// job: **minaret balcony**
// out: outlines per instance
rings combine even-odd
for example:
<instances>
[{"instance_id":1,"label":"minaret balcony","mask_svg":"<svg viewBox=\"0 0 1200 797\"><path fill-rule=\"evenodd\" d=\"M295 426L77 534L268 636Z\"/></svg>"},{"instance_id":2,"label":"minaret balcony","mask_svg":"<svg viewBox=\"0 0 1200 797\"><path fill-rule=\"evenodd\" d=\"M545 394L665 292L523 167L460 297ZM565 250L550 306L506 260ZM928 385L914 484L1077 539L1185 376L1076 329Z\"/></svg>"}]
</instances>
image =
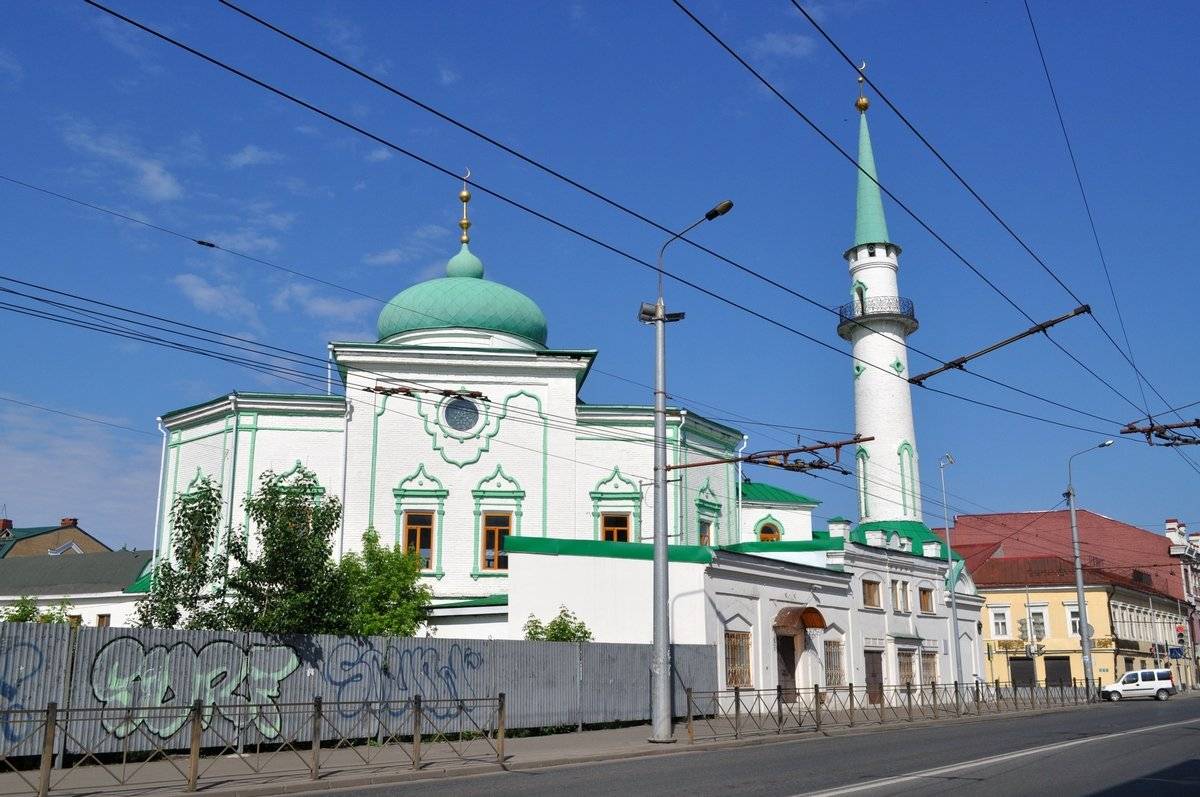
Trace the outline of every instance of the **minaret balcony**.
<instances>
[{"instance_id":1,"label":"minaret balcony","mask_svg":"<svg viewBox=\"0 0 1200 797\"><path fill-rule=\"evenodd\" d=\"M837 332L842 339L851 340L854 329L860 325L875 321L896 321L904 327L906 334L910 334L918 328L913 301L903 297L885 296L883 297L868 297L857 299L838 308L839 323Z\"/></svg>"}]
</instances>

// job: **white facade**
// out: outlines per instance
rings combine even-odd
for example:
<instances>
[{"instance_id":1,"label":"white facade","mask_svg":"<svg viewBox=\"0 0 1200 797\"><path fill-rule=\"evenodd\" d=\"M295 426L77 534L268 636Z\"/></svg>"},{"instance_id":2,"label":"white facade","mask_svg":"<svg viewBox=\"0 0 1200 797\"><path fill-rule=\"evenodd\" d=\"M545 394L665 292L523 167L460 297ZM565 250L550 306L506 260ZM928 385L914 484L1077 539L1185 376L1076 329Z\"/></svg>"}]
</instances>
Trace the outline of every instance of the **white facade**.
<instances>
[{"instance_id":1,"label":"white facade","mask_svg":"<svg viewBox=\"0 0 1200 797\"><path fill-rule=\"evenodd\" d=\"M132 627L137 602L144 595L119 592L92 593L40 594L35 597L35 602L39 609L44 611L56 609L65 601L68 606L66 614L79 618L79 625L94 627L102 624L113 627ZM23 596L19 595L0 595L0 612L14 606Z\"/></svg>"},{"instance_id":2,"label":"white facade","mask_svg":"<svg viewBox=\"0 0 1200 797\"><path fill-rule=\"evenodd\" d=\"M599 641L650 642L651 634L652 411L648 405L588 405L578 398L596 351L546 348L546 320L529 298L483 279L483 263L468 250L464 209L462 251L447 264L447 277L414 285L389 302L380 316L380 342L330 344L330 356L344 386L344 397L237 393L163 416L166 444L156 547L160 555L170 551L169 506L198 476L209 476L223 487L226 528L252 534L243 504L268 469L283 474L301 466L315 472L325 494L345 503L336 555L359 549L366 528L421 555L436 604L427 631L442 636L519 637L530 615L547 621L564 605L582 618ZM944 546L921 521L919 475L904 337L917 326L897 291L898 246L887 243L880 198L860 182L857 242L848 253L854 298L838 331L854 344L856 430L875 439L858 449L862 524L833 518L827 530L813 530L812 510L819 502L780 488L743 481L731 462L676 469L668 489L672 641L717 645L723 683L760 687L894 683L951 679L954 634L961 638L963 677L981 675L976 627L981 603L959 562L949 574ZM672 466L732 458L746 440L741 432L678 408L668 411L668 461ZM959 592L959 628L950 628L947 583ZM874 171L864 119L860 145Z\"/></svg>"}]
</instances>

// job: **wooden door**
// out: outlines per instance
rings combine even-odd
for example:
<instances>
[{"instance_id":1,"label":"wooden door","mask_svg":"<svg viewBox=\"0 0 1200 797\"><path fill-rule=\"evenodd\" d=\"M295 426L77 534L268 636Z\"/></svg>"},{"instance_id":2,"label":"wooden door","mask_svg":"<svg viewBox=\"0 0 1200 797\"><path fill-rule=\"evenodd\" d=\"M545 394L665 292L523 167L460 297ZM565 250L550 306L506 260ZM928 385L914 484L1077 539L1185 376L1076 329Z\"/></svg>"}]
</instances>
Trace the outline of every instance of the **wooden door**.
<instances>
[{"instance_id":1,"label":"wooden door","mask_svg":"<svg viewBox=\"0 0 1200 797\"><path fill-rule=\"evenodd\" d=\"M1017 658L1015 657L1010 659L1010 674L1012 685L1028 688L1034 686L1036 682L1036 673L1034 661L1030 658Z\"/></svg>"},{"instance_id":2,"label":"wooden door","mask_svg":"<svg viewBox=\"0 0 1200 797\"><path fill-rule=\"evenodd\" d=\"M796 665L795 638L790 635L777 635L776 640L779 683L782 688L784 701L794 702L796 691L796 679L795 675Z\"/></svg>"},{"instance_id":3,"label":"wooden door","mask_svg":"<svg viewBox=\"0 0 1200 797\"><path fill-rule=\"evenodd\" d=\"M883 689L883 675L882 652L878 651L865 651L865 670L866 686L868 699L871 704L877 704L881 702Z\"/></svg>"},{"instance_id":4,"label":"wooden door","mask_svg":"<svg viewBox=\"0 0 1200 797\"><path fill-rule=\"evenodd\" d=\"M1045 680L1047 686L1057 687L1061 684L1070 684L1072 680L1070 661L1068 657L1047 656L1044 660L1046 675Z\"/></svg>"}]
</instances>

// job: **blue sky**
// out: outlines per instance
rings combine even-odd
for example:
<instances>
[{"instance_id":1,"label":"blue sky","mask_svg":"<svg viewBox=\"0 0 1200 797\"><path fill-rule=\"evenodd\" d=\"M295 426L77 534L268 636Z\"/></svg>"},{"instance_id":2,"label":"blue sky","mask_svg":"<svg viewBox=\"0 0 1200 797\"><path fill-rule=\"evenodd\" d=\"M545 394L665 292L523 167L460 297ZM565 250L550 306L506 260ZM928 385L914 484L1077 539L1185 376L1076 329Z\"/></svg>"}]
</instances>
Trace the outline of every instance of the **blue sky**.
<instances>
[{"instance_id":1,"label":"blue sky","mask_svg":"<svg viewBox=\"0 0 1200 797\"><path fill-rule=\"evenodd\" d=\"M406 91L666 224L683 226L725 196L737 203L733 213L697 231L698 241L830 306L849 294L844 252L853 231L854 170L669 3L289 3L246 0L247 7ZM0 33L0 97L6 122L0 172L385 298L438 272L456 248L456 183L78 3L8 5L9 24ZM1114 1L1088 7L1035 2L1034 10L1140 366L1173 405L1200 399L1189 296L1198 283L1186 250L1197 219L1195 7L1180 2L1148 14ZM863 1L807 5L926 135L1119 338L1119 331L1022 4ZM230 365L4 313L5 366L0 395L143 430L142 435L0 401L0 502L18 525L40 525L70 514L111 544L149 544L158 464L157 414L233 390L290 390L296 386ZM379 304L0 182L2 273L322 356L328 339L371 339ZM440 163L650 260L663 236L210 2L165 4L113 0L117 8ZM651 335L633 320L637 303L653 295L652 273L476 191L472 247L492 277L535 297L550 320L550 345L602 350L582 397L591 402L647 402L651 372ZM689 316L671 329L669 390L705 415L833 430L853 428L851 361L682 287L668 284L669 303ZM938 455L953 451L951 511L1038 509L1054 505L1065 487L1065 459L1102 437L1025 420L918 390L915 399L924 481L936 484ZM1037 319L1065 313L1075 304L966 193L878 100L870 115L880 179ZM844 147L855 145L854 75L787 1L688 4ZM922 323L912 345L948 359L1023 329L1028 323L890 201L889 232L903 248L900 280ZM1200 521L1197 476L1173 451L1127 442L1077 461L1080 504L1135 524L1158 528L1165 516ZM978 370L994 378L1123 423L1142 414L1037 337L988 358ZM708 287L843 349L831 316L679 245L668 265ZM1054 337L1136 403L1142 403L1131 370L1088 318L1056 330ZM1092 428L1105 426L958 373L930 384L977 399ZM753 471L825 500L819 515L854 514L852 480ZM756 449L792 444L794 431L745 425ZM927 520L940 519L939 493L926 486Z\"/></svg>"}]
</instances>

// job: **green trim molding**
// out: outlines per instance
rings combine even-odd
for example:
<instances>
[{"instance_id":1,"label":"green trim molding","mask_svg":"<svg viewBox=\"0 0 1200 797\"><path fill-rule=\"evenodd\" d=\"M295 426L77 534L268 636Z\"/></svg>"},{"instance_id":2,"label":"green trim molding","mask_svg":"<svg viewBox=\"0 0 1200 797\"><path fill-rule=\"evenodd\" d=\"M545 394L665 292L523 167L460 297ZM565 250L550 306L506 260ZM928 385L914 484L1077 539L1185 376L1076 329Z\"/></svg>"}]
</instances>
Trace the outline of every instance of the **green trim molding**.
<instances>
[{"instance_id":1,"label":"green trim molding","mask_svg":"<svg viewBox=\"0 0 1200 797\"><path fill-rule=\"evenodd\" d=\"M600 540L601 536L600 517L606 512L617 512L628 511L632 518L630 526L631 541L639 541L641 537L641 517L642 493L637 483L620 473L619 467L614 466L610 474L600 479L589 493L592 503L593 529L593 539Z\"/></svg>"},{"instance_id":2,"label":"green trim molding","mask_svg":"<svg viewBox=\"0 0 1200 797\"><path fill-rule=\"evenodd\" d=\"M524 553L546 555L589 556L594 557L652 561L654 545L646 543L628 543L555 538L527 537L510 537L505 540L505 550L510 553ZM669 545L668 550L668 561L706 564L712 562L713 548L709 546L679 545Z\"/></svg>"},{"instance_id":3,"label":"green trim molding","mask_svg":"<svg viewBox=\"0 0 1200 797\"><path fill-rule=\"evenodd\" d=\"M508 606L508 595L502 593L479 597L460 600L455 600L430 606L430 610L468 608L502 606Z\"/></svg>"},{"instance_id":4,"label":"green trim molding","mask_svg":"<svg viewBox=\"0 0 1200 797\"><path fill-rule=\"evenodd\" d=\"M762 527L768 524L775 526L781 538L776 542L782 542L785 531L784 524L771 514L767 514L756 523L753 530L755 541L761 541L760 538Z\"/></svg>"}]
</instances>

